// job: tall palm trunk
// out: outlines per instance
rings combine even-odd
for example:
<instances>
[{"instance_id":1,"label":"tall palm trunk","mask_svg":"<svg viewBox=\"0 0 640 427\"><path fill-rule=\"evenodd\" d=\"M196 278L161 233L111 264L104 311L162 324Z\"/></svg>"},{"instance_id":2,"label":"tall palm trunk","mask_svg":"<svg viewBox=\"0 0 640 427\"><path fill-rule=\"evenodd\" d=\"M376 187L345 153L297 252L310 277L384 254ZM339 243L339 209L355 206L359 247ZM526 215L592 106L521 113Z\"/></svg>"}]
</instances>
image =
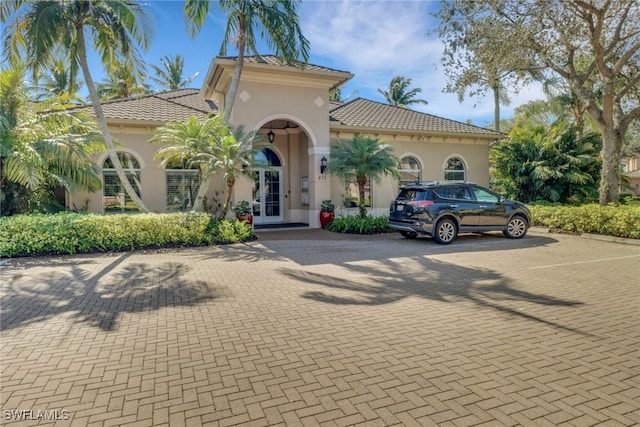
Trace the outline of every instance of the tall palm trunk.
<instances>
[{"instance_id":1,"label":"tall palm trunk","mask_svg":"<svg viewBox=\"0 0 640 427\"><path fill-rule=\"evenodd\" d=\"M238 56L236 66L234 70L234 74L231 82L229 90L225 99L224 115L223 120L224 124L228 124L229 122L236 95L239 85L240 78L244 63L244 56L246 45L246 24L244 16L241 15L239 19L238 44Z\"/></svg>"},{"instance_id":2,"label":"tall palm trunk","mask_svg":"<svg viewBox=\"0 0 640 427\"><path fill-rule=\"evenodd\" d=\"M118 177L127 194L140 210L148 213L149 211L144 204L131 185L124 171L121 163L118 157L116 148L110 133L97 91L95 85L91 76L87 61L86 48L84 36L83 25L77 26L77 39L78 58L87 87L92 105L101 129L105 144L108 150L109 156Z\"/></svg>"}]
</instances>

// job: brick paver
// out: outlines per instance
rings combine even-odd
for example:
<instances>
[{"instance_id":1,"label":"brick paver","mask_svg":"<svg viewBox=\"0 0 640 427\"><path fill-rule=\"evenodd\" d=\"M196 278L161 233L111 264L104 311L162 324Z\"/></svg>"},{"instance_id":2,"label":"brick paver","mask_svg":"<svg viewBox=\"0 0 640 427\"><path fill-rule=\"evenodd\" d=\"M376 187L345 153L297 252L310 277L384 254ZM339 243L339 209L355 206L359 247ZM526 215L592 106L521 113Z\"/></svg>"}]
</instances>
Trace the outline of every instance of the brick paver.
<instances>
[{"instance_id":1,"label":"brick paver","mask_svg":"<svg viewBox=\"0 0 640 427\"><path fill-rule=\"evenodd\" d=\"M541 425L636 425L640 423L640 247L537 232L518 242L497 236L464 236L449 246L439 246L427 239L405 240L396 235L338 237L322 230L263 233L251 244L207 248L8 260L0 268L1 300L1 408L3 424L96 426L293 425Z\"/></svg>"}]
</instances>

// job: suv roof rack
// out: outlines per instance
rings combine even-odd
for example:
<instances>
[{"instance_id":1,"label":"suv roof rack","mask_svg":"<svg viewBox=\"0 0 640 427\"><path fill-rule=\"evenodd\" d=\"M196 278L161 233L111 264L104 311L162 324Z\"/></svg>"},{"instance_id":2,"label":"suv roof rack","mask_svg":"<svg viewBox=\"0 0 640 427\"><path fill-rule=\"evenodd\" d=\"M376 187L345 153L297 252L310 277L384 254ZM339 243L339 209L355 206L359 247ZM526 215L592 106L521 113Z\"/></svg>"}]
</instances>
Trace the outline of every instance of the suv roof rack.
<instances>
[{"instance_id":1,"label":"suv roof rack","mask_svg":"<svg viewBox=\"0 0 640 427\"><path fill-rule=\"evenodd\" d=\"M443 180L441 181L417 181L413 183L404 184L402 187L414 187L418 186L427 187L432 187L442 185L466 184L477 184L474 182L469 181L451 180Z\"/></svg>"}]
</instances>

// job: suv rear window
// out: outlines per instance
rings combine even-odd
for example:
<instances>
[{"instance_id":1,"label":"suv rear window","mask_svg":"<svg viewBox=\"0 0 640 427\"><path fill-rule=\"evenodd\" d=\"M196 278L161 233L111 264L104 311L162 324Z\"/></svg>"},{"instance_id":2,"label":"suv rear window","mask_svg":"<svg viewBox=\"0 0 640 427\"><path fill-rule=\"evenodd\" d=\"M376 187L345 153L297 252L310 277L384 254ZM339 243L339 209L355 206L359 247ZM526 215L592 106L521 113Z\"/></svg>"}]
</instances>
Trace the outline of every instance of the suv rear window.
<instances>
[{"instance_id":1,"label":"suv rear window","mask_svg":"<svg viewBox=\"0 0 640 427\"><path fill-rule=\"evenodd\" d=\"M396 199L400 201L421 201L430 199L429 195L429 191L425 189L402 189Z\"/></svg>"},{"instance_id":2,"label":"suv rear window","mask_svg":"<svg viewBox=\"0 0 640 427\"><path fill-rule=\"evenodd\" d=\"M440 198L447 199L468 200L472 200L472 198L468 188L464 186L444 186L433 190Z\"/></svg>"}]
</instances>

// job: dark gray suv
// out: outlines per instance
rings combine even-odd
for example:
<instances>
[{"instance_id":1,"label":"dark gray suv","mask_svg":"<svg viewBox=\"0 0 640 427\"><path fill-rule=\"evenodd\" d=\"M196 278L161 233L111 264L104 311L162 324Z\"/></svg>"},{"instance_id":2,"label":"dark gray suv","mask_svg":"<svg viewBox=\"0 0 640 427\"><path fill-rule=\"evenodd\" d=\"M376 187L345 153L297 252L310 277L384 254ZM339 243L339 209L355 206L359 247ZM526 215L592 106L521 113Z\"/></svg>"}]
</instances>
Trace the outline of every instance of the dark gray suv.
<instances>
[{"instance_id":1,"label":"dark gray suv","mask_svg":"<svg viewBox=\"0 0 640 427\"><path fill-rule=\"evenodd\" d=\"M530 222L530 211L523 203L504 199L495 193L477 184L457 181L435 181L411 184L402 187L398 196L391 204L388 226L398 231L406 238L414 238L420 235L429 235L439 244L449 244L462 232L480 233L490 231L502 231L506 237L517 239L526 235Z\"/></svg>"}]
</instances>

